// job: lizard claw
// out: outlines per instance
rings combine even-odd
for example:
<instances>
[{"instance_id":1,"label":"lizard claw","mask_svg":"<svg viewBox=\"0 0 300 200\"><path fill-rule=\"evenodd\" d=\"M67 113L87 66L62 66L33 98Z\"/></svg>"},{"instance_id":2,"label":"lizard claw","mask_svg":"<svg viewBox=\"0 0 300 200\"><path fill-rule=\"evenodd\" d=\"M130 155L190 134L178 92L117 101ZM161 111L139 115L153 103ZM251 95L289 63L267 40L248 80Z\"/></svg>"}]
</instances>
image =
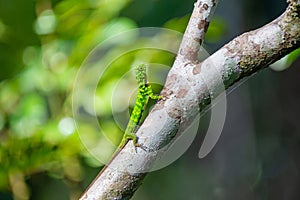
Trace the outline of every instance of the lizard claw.
<instances>
[{"instance_id":1,"label":"lizard claw","mask_svg":"<svg viewBox=\"0 0 300 200\"><path fill-rule=\"evenodd\" d=\"M135 150L137 154L137 147L138 147L144 150L145 151L146 151L146 147L143 145L139 143L138 142L138 137L135 137L135 139L133 139L133 145L135 146Z\"/></svg>"},{"instance_id":2,"label":"lizard claw","mask_svg":"<svg viewBox=\"0 0 300 200\"><path fill-rule=\"evenodd\" d=\"M146 147L139 143L138 142L138 137L134 134L125 134L123 137L123 138L119 146L119 148L123 148L129 140L132 140L133 144L135 148L136 154L137 152L137 147L138 147L144 150L145 151L146 151Z\"/></svg>"}]
</instances>

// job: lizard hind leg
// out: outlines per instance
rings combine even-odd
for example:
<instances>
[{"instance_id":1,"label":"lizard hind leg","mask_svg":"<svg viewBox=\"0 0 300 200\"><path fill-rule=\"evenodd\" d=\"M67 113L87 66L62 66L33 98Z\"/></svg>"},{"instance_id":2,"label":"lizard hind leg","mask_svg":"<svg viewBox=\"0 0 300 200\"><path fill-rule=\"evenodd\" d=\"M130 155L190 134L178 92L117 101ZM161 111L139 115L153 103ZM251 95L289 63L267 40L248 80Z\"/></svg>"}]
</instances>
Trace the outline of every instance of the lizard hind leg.
<instances>
[{"instance_id":1,"label":"lizard hind leg","mask_svg":"<svg viewBox=\"0 0 300 200\"><path fill-rule=\"evenodd\" d=\"M141 147L140 143L139 145L137 141L137 136L135 134L131 133L125 133L123 137L119 146L119 148L123 148L129 140L132 140L133 141L133 145L136 147Z\"/></svg>"},{"instance_id":2,"label":"lizard hind leg","mask_svg":"<svg viewBox=\"0 0 300 200\"><path fill-rule=\"evenodd\" d=\"M126 145L127 141L132 140L134 145L134 146L138 147L141 145L137 143L137 136L133 133L126 133L123 138L123 140L126 140L124 141Z\"/></svg>"},{"instance_id":3,"label":"lizard hind leg","mask_svg":"<svg viewBox=\"0 0 300 200\"><path fill-rule=\"evenodd\" d=\"M129 140L132 140L133 144L135 148L136 151L137 147L139 147L145 151L146 151L146 148L142 145L138 143L138 137L133 133L125 133L119 146L120 150L121 149L126 145Z\"/></svg>"}]
</instances>

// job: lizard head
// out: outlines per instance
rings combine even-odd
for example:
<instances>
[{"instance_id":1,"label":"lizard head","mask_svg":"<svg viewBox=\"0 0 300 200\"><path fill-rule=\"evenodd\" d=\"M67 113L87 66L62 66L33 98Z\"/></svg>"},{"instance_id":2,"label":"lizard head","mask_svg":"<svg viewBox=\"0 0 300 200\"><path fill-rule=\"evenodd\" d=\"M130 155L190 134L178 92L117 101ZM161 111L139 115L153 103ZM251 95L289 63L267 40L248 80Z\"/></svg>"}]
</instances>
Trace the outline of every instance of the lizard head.
<instances>
[{"instance_id":1,"label":"lizard head","mask_svg":"<svg viewBox=\"0 0 300 200\"><path fill-rule=\"evenodd\" d=\"M139 64L141 65L136 66L135 70L136 72L136 77L138 84L145 84L147 83L146 72L147 65L145 64Z\"/></svg>"}]
</instances>

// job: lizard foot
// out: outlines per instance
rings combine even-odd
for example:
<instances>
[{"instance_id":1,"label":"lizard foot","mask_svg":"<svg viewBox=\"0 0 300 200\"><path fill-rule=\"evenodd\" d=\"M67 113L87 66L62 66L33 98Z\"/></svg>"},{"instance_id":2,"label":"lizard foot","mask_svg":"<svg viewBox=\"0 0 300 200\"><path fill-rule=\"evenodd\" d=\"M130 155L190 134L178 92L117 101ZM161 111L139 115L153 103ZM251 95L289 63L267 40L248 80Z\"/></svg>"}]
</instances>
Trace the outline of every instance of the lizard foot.
<instances>
[{"instance_id":1,"label":"lizard foot","mask_svg":"<svg viewBox=\"0 0 300 200\"><path fill-rule=\"evenodd\" d=\"M135 145L135 150L137 153L137 147L139 147L145 151L146 151L146 149L142 144L138 143L138 137L134 134L129 133L124 135L122 140L119 146L119 148L123 148L129 140L132 140L133 142L134 147Z\"/></svg>"}]
</instances>

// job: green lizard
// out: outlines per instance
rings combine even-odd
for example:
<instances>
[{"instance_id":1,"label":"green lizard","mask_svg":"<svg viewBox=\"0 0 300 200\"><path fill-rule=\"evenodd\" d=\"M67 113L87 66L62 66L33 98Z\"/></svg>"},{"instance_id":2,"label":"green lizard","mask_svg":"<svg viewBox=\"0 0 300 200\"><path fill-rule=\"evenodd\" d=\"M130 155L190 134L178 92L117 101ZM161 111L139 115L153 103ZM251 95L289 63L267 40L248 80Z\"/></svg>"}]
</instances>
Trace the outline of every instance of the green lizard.
<instances>
[{"instance_id":1,"label":"green lizard","mask_svg":"<svg viewBox=\"0 0 300 200\"><path fill-rule=\"evenodd\" d=\"M131 114L130 119L126 128L125 132L121 141L117 149L112 156L112 157L108 163L102 169L100 173L100 174L110 165L113 160L119 153L129 140L132 140L135 147L139 147L143 148L143 146L142 145L138 143L136 134L135 133L143 113L144 109L146 106L150 97L152 99L157 99L157 100L162 98L162 96L156 95L154 95L151 86L147 80L146 71L147 65L145 64L141 64L136 67L135 68L136 73L136 77L138 84L138 94L136 100L135 105Z\"/></svg>"},{"instance_id":2,"label":"green lizard","mask_svg":"<svg viewBox=\"0 0 300 200\"><path fill-rule=\"evenodd\" d=\"M162 96L156 95L155 96L153 92L150 84L147 80L146 70L147 66L146 64L141 64L136 67L135 66L136 75L136 79L138 83L138 92L135 104L133 110L131 114L130 119L126 128L124 135L118 148L119 149L123 148L129 140L132 140L135 147L141 147L141 146L137 141L137 137L135 133L136 130L142 116L144 110L147 105L149 98L152 99L157 99L157 100L162 98Z\"/></svg>"}]
</instances>

